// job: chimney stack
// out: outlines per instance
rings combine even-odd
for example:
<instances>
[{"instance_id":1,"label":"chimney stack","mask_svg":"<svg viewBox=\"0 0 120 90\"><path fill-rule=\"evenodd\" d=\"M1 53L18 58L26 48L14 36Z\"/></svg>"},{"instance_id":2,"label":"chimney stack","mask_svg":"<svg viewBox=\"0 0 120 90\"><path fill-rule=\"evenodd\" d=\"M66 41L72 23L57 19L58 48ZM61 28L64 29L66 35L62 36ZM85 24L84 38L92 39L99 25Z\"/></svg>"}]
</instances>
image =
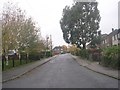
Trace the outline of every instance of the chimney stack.
<instances>
[{"instance_id":1,"label":"chimney stack","mask_svg":"<svg viewBox=\"0 0 120 90\"><path fill-rule=\"evenodd\" d=\"M114 30L114 28L112 28L112 33Z\"/></svg>"}]
</instances>

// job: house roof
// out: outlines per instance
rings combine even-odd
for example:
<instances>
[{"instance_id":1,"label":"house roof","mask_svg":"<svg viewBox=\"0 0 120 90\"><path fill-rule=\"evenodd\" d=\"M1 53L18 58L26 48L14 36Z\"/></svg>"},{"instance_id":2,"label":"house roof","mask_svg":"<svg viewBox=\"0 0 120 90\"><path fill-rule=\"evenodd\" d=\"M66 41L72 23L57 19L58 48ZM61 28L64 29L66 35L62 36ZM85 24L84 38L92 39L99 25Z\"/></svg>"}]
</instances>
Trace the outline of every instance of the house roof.
<instances>
[{"instance_id":1,"label":"house roof","mask_svg":"<svg viewBox=\"0 0 120 90\"><path fill-rule=\"evenodd\" d=\"M57 49L61 49L62 47L61 46L57 46L53 48L53 50Z\"/></svg>"},{"instance_id":2,"label":"house roof","mask_svg":"<svg viewBox=\"0 0 120 90\"><path fill-rule=\"evenodd\" d=\"M120 27L118 30L118 33L120 33Z\"/></svg>"},{"instance_id":3,"label":"house roof","mask_svg":"<svg viewBox=\"0 0 120 90\"><path fill-rule=\"evenodd\" d=\"M109 36L114 36L114 35L118 34L118 29L116 29L110 33Z\"/></svg>"},{"instance_id":4,"label":"house roof","mask_svg":"<svg viewBox=\"0 0 120 90\"><path fill-rule=\"evenodd\" d=\"M108 36L108 34L103 34L101 35L103 39L104 38Z\"/></svg>"},{"instance_id":5,"label":"house roof","mask_svg":"<svg viewBox=\"0 0 120 90\"><path fill-rule=\"evenodd\" d=\"M105 40L108 36L108 34L102 34L101 38L103 39L101 40Z\"/></svg>"}]
</instances>

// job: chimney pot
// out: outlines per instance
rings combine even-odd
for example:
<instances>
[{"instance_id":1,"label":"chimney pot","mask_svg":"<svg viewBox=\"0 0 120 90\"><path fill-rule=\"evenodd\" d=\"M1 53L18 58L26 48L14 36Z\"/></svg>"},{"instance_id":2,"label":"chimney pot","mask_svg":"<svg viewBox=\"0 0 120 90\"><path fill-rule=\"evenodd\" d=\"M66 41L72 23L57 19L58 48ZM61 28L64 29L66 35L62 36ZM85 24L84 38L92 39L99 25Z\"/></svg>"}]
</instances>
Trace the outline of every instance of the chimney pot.
<instances>
[{"instance_id":1,"label":"chimney pot","mask_svg":"<svg viewBox=\"0 0 120 90\"><path fill-rule=\"evenodd\" d=\"M112 33L114 30L114 28L112 28Z\"/></svg>"}]
</instances>

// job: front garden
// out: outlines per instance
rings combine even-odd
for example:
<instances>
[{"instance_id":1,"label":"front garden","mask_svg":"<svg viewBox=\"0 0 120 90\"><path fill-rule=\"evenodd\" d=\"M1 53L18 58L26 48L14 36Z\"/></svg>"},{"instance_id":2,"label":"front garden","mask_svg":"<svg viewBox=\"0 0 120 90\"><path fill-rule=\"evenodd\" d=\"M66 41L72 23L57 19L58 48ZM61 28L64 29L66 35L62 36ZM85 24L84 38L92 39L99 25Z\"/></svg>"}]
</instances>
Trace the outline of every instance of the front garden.
<instances>
[{"instance_id":1,"label":"front garden","mask_svg":"<svg viewBox=\"0 0 120 90\"><path fill-rule=\"evenodd\" d=\"M77 51L75 55L82 57L81 58L93 61L98 61L100 65L107 67L108 67L116 69L120 69L120 46L111 46L113 47L108 47L100 49L90 48L92 49L82 49L78 51Z\"/></svg>"}]
</instances>

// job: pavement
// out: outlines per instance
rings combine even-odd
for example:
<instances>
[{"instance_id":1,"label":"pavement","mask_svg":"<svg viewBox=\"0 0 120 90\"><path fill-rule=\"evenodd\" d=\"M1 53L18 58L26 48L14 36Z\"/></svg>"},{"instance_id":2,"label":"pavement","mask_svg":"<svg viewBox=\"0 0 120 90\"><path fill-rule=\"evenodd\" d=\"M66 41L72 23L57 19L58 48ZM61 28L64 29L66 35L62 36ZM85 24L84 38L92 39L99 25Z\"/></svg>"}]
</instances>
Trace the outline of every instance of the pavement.
<instances>
[{"instance_id":1,"label":"pavement","mask_svg":"<svg viewBox=\"0 0 120 90\"><path fill-rule=\"evenodd\" d=\"M99 73L93 72L93 71L88 69L84 67L79 65L79 63L78 63L72 58L71 54L62 54L60 55L59 55L55 58L53 58L48 62L45 64L41 66L36 68L28 73L27 73L19 78L3 83L3 88L118 88L118 80Z\"/></svg>"},{"instance_id":2,"label":"pavement","mask_svg":"<svg viewBox=\"0 0 120 90\"><path fill-rule=\"evenodd\" d=\"M23 75L27 73L40 66L48 62L52 59L56 58L57 55L54 56L46 59L39 60L31 63L30 63L17 67L13 68L9 70L5 71L2 72L2 83L4 83L8 81L15 80L13 79L19 78Z\"/></svg>"},{"instance_id":3,"label":"pavement","mask_svg":"<svg viewBox=\"0 0 120 90\"><path fill-rule=\"evenodd\" d=\"M79 58L81 57L75 56L72 55L73 59L77 61L80 65L89 69L95 72L106 75L108 76L119 80L120 78L118 72L120 72L120 70L117 70L106 67L103 67L103 66L98 63L100 62L91 61L84 59Z\"/></svg>"}]
</instances>

